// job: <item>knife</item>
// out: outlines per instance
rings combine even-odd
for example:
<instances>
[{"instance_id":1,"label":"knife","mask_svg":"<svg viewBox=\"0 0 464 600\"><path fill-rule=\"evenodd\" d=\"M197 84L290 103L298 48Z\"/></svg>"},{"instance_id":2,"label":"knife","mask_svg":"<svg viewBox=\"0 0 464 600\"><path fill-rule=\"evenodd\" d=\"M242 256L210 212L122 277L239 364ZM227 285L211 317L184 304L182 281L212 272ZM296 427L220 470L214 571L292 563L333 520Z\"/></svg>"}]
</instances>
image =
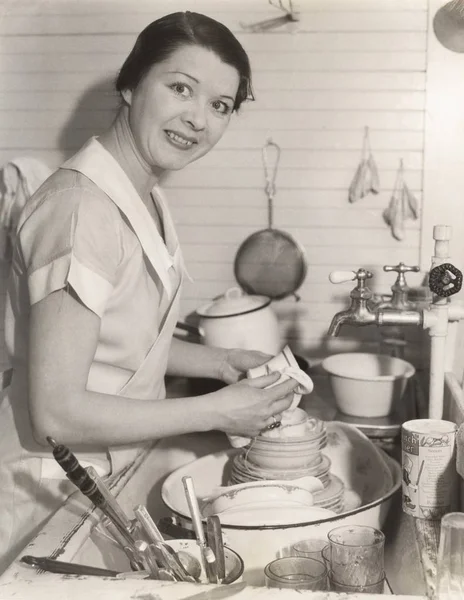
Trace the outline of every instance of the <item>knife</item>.
<instances>
[{"instance_id":1,"label":"knife","mask_svg":"<svg viewBox=\"0 0 464 600\"><path fill-rule=\"evenodd\" d=\"M233 596L239 593L247 587L246 582L239 582L228 585L216 586L213 588L184 598L181 600L219 600Z\"/></svg>"},{"instance_id":2,"label":"knife","mask_svg":"<svg viewBox=\"0 0 464 600\"><path fill-rule=\"evenodd\" d=\"M225 563L224 548L221 525L219 517L216 515L207 516L207 529L206 534L207 542L213 551L216 558L217 568L217 576L220 582L225 578Z\"/></svg>"},{"instance_id":3,"label":"knife","mask_svg":"<svg viewBox=\"0 0 464 600\"><path fill-rule=\"evenodd\" d=\"M41 570L61 574L84 575L110 577L116 577L120 572L86 565L61 561L45 557L39 557L28 555L21 556L20 562L21 562Z\"/></svg>"}]
</instances>

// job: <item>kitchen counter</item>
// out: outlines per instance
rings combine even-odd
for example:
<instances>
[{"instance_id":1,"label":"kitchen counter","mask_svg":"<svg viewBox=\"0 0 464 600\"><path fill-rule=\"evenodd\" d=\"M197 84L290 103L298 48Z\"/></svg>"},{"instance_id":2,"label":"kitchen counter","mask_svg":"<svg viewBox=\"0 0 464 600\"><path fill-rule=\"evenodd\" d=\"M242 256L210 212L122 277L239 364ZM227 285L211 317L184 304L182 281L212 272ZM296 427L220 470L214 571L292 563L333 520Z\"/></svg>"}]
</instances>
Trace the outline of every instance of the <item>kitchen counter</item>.
<instances>
[{"instance_id":1,"label":"kitchen counter","mask_svg":"<svg viewBox=\"0 0 464 600\"><path fill-rule=\"evenodd\" d=\"M162 582L150 580L119 580L108 578L40 574L16 560L0 579L0 598L18 600L43 597L48 600L68 598L81 598L90 593L93 600L101 599L180 600L210 587L197 584ZM118 480L113 490L123 508L128 512L138 503L145 503L155 519L168 515L168 511L162 504L160 495L162 482L169 473L183 464L224 448L225 436L217 431L209 434L193 434L163 440L146 449ZM106 567L97 544L88 544L93 528L99 519L99 515L80 492L76 492L52 518L36 538L21 554L32 554L36 556L48 556L71 562L78 556L77 562ZM415 595L395 595L400 600L424 600L427 587L424 582L424 570L428 566L420 559L421 537L421 527L397 509L387 523L386 532L387 540L386 563L389 573L398 568L398 561L407 567L408 575L411 580L411 570L415 572L406 593ZM312 414L326 415L335 409L325 390L322 398L323 383L315 381L317 393L305 398L302 405ZM301 592L293 590L278 590L250 586L235 596L239 600L249 600L256 598L282 598L301 597ZM185 393L185 383L181 380L172 380L169 386L169 395L174 396ZM305 592L314 600L322 600L341 597L337 594L328 592ZM351 597L365 600L385 597L380 595L361 594ZM411 539L416 539L416 553L412 547ZM400 586L394 583L393 592L400 591ZM394 515L401 519L393 519Z\"/></svg>"}]
</instances>

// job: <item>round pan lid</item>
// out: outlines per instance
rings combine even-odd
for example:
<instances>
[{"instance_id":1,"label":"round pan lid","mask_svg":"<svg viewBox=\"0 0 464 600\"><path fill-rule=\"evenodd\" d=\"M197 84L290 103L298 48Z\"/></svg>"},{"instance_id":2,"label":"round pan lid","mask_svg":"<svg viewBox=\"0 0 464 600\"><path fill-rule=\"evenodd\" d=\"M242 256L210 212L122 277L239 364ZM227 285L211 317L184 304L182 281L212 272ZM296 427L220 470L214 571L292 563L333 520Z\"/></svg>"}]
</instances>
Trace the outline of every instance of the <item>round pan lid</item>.
<instances>
[{"instance_id":1,"label":"round pan lid","mask_svg":"<svg viewBox=\"0 0 464 600\"><path fill-rule=\"evenodd\" d=\"M228 288L225 294L219 297L215 300L195 310L199 316L207 318L218 318L235 316L253 312L261 309L269 305L271 301L270 297L254 295L249 295L245 293L238 287Z\"/></svg>"}]
</instances>

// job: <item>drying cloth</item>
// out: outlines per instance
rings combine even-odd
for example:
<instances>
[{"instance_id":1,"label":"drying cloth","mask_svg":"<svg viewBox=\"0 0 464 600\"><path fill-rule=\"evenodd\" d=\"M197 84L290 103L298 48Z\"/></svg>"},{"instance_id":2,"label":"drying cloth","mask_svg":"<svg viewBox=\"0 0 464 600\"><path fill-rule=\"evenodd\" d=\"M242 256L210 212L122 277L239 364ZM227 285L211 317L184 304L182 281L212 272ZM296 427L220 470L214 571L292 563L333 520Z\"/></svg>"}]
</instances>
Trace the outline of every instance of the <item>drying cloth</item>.
<instances>
[{"instance_id":1,"label":"drying cloth","mask_svg":"<svg viewBox=\"0 0 464 600\"><path fill-rule=\"evenodd\" d=\"M298 406L303 394L308 394L312 392L314 385L312 380L307 373L300 369L295 367L286 367L280 371L281 376L277 382L266 388L267 389L275 386L290 378L295 379L299 384L297 388L295 388L292 404L282 415L282 421L285 421L289 416ZM245 446L250 443L251 438L239 436L228 435L229 441L233 447L238 448Z\"/></svg>"},{"instance_id":2,"label":"drying cloth","mask_svg":"<svg viewBox=\"0 0 464 600\"><path fill-rule=\"evenodd\" d=\"M49 167L37 159L30 157L18 157L5 164L0 170L0 228L7 232L11 242L13 243L20 214L28 199L42 184L53 172Z\"/></svg>"},{"instance_id":3,"label":"drying cloth","mask_svg":"<svg viewBox=\"0 0 464 600\"><path fill-rule=\"evenodd\" d=\"M456 468L459 475L464 479L464 422L459 428L457 432L456 439Z\"/></svg>"},{"instance_id":4,"label":"drying cloth","mask_svg":"<svg viewBox=\"0 0 464 600\"><path fill-rule=\"evenodd\" d=\"M380 185L378 169L372 153L369 138L369 128L365 127L362 151L362 157L349 188L349 202L353 203L361 199L370 193L377 194L380 190Z\"/></svg>"},{"instance_id":5,"label":"drying cloth","mask_svg":"<svg viewBox=\"0 0 464 600\"><path fill-rule=\"evenodd\" d=\"M393 236L398 240L403 240L405 233L405 220L410 219L414 220L418 219L418 203L416 198L409 188L404 180L403 163L401 159L394 188L388 208L384 211L383 216L386 223L390 226Z\"/></svg>"}]
</instances>

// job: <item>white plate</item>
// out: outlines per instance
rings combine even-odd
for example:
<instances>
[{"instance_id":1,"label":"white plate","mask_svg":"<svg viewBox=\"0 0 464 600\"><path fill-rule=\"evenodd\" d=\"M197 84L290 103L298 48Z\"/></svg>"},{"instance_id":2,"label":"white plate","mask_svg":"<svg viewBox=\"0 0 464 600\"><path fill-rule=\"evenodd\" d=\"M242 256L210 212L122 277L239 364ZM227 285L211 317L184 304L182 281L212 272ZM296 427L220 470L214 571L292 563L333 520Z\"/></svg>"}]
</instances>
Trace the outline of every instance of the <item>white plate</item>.
<instances>
[{"instance_id":1,"label":"white plate","mask_svg":"<svg viewBox=\"0 0 464 600\"><path fill-rule=\"evenodd\" d=\"M333 517L336 513L330 510L318 507L294 507L273 506L264 508L262 507L252 509L232 510L218 515L223 525L259 526L278 525L290 525L305 522L311 522Z\"/></svg>"}]
</instances>

